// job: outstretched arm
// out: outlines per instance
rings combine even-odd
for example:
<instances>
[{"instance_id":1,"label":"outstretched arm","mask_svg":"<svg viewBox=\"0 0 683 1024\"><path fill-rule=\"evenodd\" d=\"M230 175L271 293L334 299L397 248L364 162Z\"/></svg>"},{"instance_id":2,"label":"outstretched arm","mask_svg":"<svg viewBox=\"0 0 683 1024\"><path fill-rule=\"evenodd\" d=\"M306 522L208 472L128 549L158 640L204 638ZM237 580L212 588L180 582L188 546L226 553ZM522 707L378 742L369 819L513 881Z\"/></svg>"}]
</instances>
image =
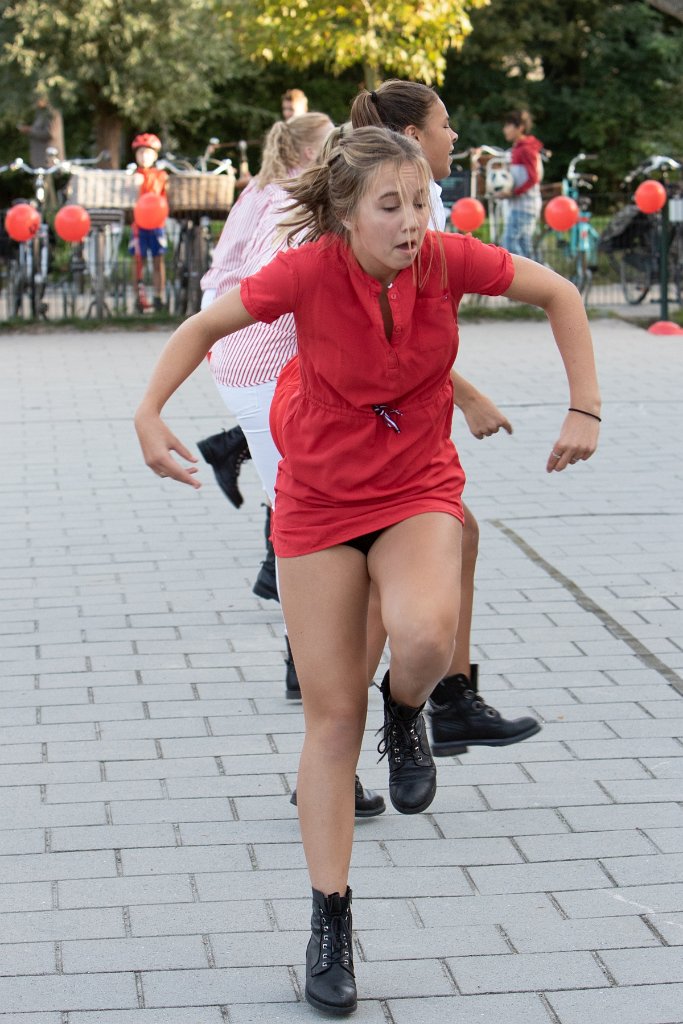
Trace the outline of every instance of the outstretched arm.
<instances>
[{"instance_id":1,"label":"outstretched arm","mask_svg":"<svg viewBox=\"0 0 683 1024\"><path fill-rule=\"evenodd\" d=\"M161 411L170 397L204 359L211 347L218 339L250 325L255 322L244 307L237 287L215 301L210 307L191 317L177 328L162 351L135 416L135 426L146 464L159 476L172 478L196 488L202 486L194 477L196 468L186 469L171 456L172 451L194 464L196 458L169 429L161 418Z\"/></svg>"},{"instance_id":2,"label":"outstretched arm","mask_svg":"<svg viewBox=\"0 0 683 1024\"><path fill-rule=\"evenodd\" d=\"M597 448L601 403L589 324L581 298L576 288L568 281L547 268L523 257L513 256L515 277L505 296L515 300L532 304L542 308L547 314L556 343L565 367L569 386L569 406L582 412L567 412L559 435L552 448L546 466L548 472L563 470L567 465L589 458Z\"/></svg>"},{"instance_id":3,"label":"outstretched arm","mask_svg":"<svg viewBox=\"0 0 683 1024\"><path fill-rule=\"evenodd\" d=\"M464 416L471 433L478 439L496 434L501 428L511 434L512 427L509 421L492 400L478 390L474 385L452 369L450 375L453 386L454 398L454 404L460 409Z\"/></svg>"}]
</instances>

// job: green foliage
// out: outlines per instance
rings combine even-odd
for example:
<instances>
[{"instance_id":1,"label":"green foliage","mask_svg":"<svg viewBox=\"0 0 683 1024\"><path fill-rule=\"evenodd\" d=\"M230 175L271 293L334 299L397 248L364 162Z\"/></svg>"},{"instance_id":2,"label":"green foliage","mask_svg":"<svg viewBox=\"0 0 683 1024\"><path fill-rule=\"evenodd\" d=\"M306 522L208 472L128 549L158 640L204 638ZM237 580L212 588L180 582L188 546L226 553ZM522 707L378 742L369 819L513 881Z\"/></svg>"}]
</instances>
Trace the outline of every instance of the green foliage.
<instances>
[{"instance_id":1,"label":"green foliage","mask_svg":"<svg viewBox=\"0 0 683 1024\"><path fill-rule=\"evenodd\" d=\"M226 21L208 0L186 0L175 4L162 0L77 0L8 0L0 16L0 50L4 67L2 84L9 85L0 97L0 117L17 119L17 109L26 110L33 81L40 79L50 86L59 103L68 110L83 110L84 105L101 117L107 115L125 122L132 128L162 127L211 108L216 84L239 75L239 65L230 49Z\"/></svg>"},{"instance_id":2,"label":"green foliage","mask_svg":"<svg viewBox=\"0 0 683 1024\"><path fill-rule=\"evenodd\" d=\"M501 118L509 108L527 106L535 116L537 134L554 153L549 176L559 180L572 156L581 150L599 155L592 168L600 175L599 191L613 190L624 173L648 155L660 151L673 155L683 154L683 31L678 23L654 10L643 0L616 3L599 0L493 0L489 9L473 13L473 31L459 55L450 54L442 95L457 123L463 146L490 144L502 145Z\"/></svg>"},{"instance_id":3,"label":"green foliage","mask_svg":"<svg viewBox=\"0 0 683 1024\"><path fill-rule=\"evenodd\" d=\"M381 3L359 0L291 0L286 5L265 0L232 0L227 15L234 22L236 43L246 57L266 63L277 60L299 70L321 61L335 74L359 64L363 65L367 87L374 87L377 76L385 71L430 83L442 83L446 65L445 54L449 48L459 48L471 29L469 10L486 5L489 0L426 0L411 3L404 0L385 0Z\"/></svg>"}]
</instances>

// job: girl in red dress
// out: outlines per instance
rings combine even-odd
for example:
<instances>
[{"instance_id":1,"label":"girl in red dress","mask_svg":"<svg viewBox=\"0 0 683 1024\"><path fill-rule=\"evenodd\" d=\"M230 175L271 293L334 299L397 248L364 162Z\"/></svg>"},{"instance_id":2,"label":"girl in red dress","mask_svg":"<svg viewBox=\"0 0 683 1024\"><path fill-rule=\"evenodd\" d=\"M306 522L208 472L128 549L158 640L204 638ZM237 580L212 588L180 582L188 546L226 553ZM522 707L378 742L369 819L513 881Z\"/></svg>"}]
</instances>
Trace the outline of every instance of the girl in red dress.
<instances>
[{"instance_id":1,"label":"girl in red dress","mask_svg":"<svg viewBox=\"0 0 683 1024\"><path fill-rule=\"evenodd\" d=\"M194 463L194 456L160 419L165 402L200 363L216 339L255 322L293 312L297 328L301 384L290 402L282 430L285 454L278 468L273 540L279 564L282 603L301 683L306 729L298 777L299 818L313 892L312 934L307 949L306 999L321 1010L343 1015L356 1009L348 877L354 826L354 776L367 714L367 608L371 580L376 586L391 648L390 670L383 681L385 728L383 746L390 758L390 792L394 805L406 814L424 810L435 796L436 776L422 716L422 705L450 664L458 616L463 474L450 436L453 396L449 373L459 344L455 311L464 293L503 294L545 309L567 373L571 407L549 452L548 471L591 456L596 447L600 402L588 322L577 289L550 270L469 237L428 231L430 169L418 145L404 136L376 128L362 128L345 136L322 164L305 172L288 190L298 205L292 230L307 229L309 242L279 254L271 263L178 328L163 351L135 419L146 464L158 474L198 487L194 467L185 468L170 453Z\"/></svg>"}]
</instances>

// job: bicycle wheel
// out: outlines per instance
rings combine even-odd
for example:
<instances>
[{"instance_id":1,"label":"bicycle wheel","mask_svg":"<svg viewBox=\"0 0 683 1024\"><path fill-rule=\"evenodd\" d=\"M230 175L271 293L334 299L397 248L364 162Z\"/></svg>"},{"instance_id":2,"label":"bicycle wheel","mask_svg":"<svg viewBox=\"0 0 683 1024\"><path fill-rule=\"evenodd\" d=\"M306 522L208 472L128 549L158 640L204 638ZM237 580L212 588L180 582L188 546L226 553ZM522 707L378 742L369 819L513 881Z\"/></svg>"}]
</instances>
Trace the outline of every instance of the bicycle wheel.
<instances>
[{"instance_id":1,"label":"bicycle wheel","mask_svg":"<svg viewBox=\"0 0 683 1024\"><path fill-rule=\"evenodd\" d=\"M11 319L16 318L20 315L24 286L22 270L20 260L17 258L10 261L7 269L6 292L7 319Z\"/></svg>"},{"instance_id":2,"label":"bicycle wheel","mask_svg":"<svg viewBox=\"0 0 683 1024\"><path fill-rule=\"evenodd\" d=\"M188 278L188 295L187 308L188 316L198 312L201 306L202 294L200 283L203 276L208 268L209 250L207 233L202 225L195 225L192 232L193 236L191 246L192 258Z\"/></svg>"},{"instance_id":3,"label":"bicycle wheel","mask_svg":"<svg viewBox=\"0 0 683 1024\"><path fill-rule=\"evenodd\" d=\"M576 259L571 278L572 282L576 287L584 301L585 304L592 280L592 272L589 266L588 256L585 251L577 252Z\"/></svg>"},{"instance_id":4,"label":"bicycle wheel","mask_svg":"<svg viewBox=\"0 0 683 1024\"><path fill-rule=\"evenodd\" d=\"M172 274L172 288L175 313L181 316L185 316L188 308L189 280L189 238L187 229L184 225L181 230L173 257Z\"/></svg>"},{"instance_id":5,"label":"bicycle wheel","mask_svg":"<svg viewBox=\"0 0 683 1024\"><path fill-rule=\"evenodd\" d=\"M535 255L536 261L567 278L572 276L573 264L569 243L566 237L550 229L542 233L537 243Z\"/></svg>"},{"instance_id":6,"label":"bicycle wheel","mask_svg":"<svg viewBox=\"0 0 683 1024\"><path fill-rule=\"evenodd\" d=\"M642 302L649 290L652 278L652 257L648 248L641 242L637 240L630 246L622 250L619 268L622 288L625 300L628 304L636 305Z\"/></svg>"}]
</instances>

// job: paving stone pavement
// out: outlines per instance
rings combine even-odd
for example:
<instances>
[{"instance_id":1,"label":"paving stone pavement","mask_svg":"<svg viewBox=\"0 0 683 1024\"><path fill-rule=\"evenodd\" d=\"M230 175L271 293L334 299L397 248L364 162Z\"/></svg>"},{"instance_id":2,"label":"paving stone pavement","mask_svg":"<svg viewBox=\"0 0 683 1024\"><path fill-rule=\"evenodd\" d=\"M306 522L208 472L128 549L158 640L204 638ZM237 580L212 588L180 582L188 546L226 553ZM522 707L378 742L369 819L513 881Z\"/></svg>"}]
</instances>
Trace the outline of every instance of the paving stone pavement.
<instances>
[{"instance_id":1,"label":"paving stone pavement","mask_svg":"<svg viewBox=\"0 0 683 1024\"><path fill-rule=\"evenodd\" d=\"M163 333L33 333L0 338L0 414L5 462L1 476L0 631L0 1024L244 1024L313 1021L316 1014L301 1000L309 891L291 794L302 735L301 705L284 700L282 621L276 604L257 599L250 590L263 550L263 512L253 467L242 470L245 505L237 512L223 498L204 463L200 494L154 478L141 463L130 419ZM567 402L558 357L544 324L503 322L464 326L459 367L508 411L516 433L475 442L459 419L454 429L470 479L466 496L480 519L482 536L474 635L484 696L507 714L531 713L543 720L543 730L528 742L499 749L483 748L439 762L440 789L429 813L405 818L393 812L357 824L353 872L359 1022L366 1024L468 1024L501 1019L512 1024L680 1024L683 1020L683 712L682 476L680 396L683 344L607 319L593 324L605 400L603 444L594 461L550 478L543 469ZM170 404L169 421L188 443L229 425L206 369ZM359 772L365 783L386 793L386 766L375 762L380 702L374 690Z\"/></svg>"}]
</instances>

